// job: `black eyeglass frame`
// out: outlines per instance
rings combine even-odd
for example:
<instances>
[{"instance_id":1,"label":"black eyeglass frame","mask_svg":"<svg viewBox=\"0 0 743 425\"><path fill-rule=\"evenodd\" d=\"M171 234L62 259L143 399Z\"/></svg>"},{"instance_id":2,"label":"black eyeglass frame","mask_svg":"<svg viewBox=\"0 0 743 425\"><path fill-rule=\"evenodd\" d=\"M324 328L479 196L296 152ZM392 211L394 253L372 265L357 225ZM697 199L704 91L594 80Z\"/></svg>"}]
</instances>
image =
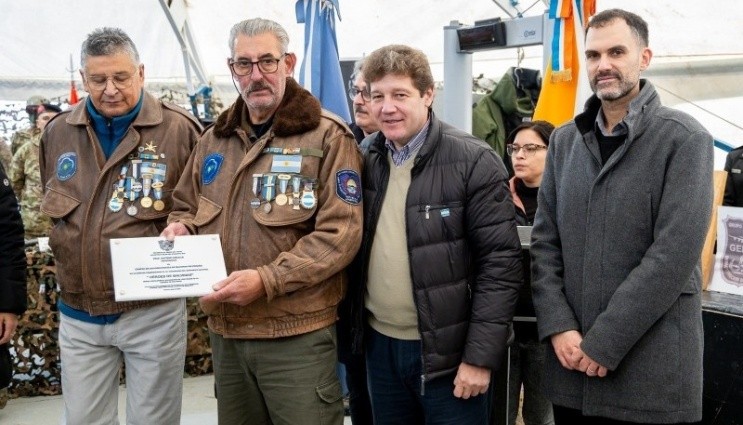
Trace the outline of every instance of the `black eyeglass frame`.
<instances>
[{"instance_id":1,"label":"black eyeglass frame","mask_svg":"<svg viewBox=\"0 0 743 425\"><path fill-rule=\"evenodd\" d=\"M228 61L228 65L233 75L240 76L248 76L252 74L253 70L256 65L262 74L272 74L277 72L279 67L278 64L288 53L284 53L277 58L269 57L262 58L256 61L250 61L246 59L235 60L231 59ZM235 69L235 65L240 62L244 62L243 66L249 64L249 70L245 73L240 73ZM269 70L264 70L264 66L270 66Z\"/></svg>"}]
</instances>

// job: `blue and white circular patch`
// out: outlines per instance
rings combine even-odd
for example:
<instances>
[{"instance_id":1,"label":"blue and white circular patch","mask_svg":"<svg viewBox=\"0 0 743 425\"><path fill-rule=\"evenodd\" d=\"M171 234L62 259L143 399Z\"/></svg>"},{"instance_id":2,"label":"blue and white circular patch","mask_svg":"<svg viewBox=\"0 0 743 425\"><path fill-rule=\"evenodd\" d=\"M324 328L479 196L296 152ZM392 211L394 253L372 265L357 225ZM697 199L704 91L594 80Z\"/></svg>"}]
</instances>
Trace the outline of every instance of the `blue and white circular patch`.
<instances>
[{"instance_id":1,"label":"blue and white circular patch","mask_svg":"<svg viewBox=\"0 0 743 425\"><path fill-rule=\"evenodd\" d=\"M339 170L336 174L336 193L338 197L349 204L356 205L360 203L362 199L362 189L359 174L353 170Z\"/></svg>"},{"instance_id":2,"label":"blue and white circular patch","mask_svg":"<svg viewBox=\"0 0 743 425\"><path fill-rule=\"evenodd\" d=\"M204 185L208 185L212 183L215 179L221 167L224 158L222 154L217 153L213 153L206 156L202 166L202 182Z\"/></svg>"},{"instance_id":3,"label":"blue and white circular patch","mask_svg":"<svg viewBox=\"0 0 743 425\"><path fill-rule=\"evenodd\" d=\"M57 176L58 180L63 181L69 180L76 173L77 167L77 156L76 152L68 152L59 156L57 160L57 168L56 166Z\"/></svg>"}]
</instances>

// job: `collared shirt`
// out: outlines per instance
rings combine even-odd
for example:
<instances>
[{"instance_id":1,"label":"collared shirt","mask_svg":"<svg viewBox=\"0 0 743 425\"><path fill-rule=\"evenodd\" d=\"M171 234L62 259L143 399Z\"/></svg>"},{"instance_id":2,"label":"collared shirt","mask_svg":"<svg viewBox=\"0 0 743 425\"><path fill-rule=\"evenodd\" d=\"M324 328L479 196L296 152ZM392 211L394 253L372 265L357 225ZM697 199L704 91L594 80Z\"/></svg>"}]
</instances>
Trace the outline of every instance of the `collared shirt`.
<instances>
[{"instance_id":1,"label":"collared shirt","mask_svg":"<svg viewBox=\"0 0 743 425\"><path fill-rule=\"evenodd\" d=\"M628 128L626 124L623 120L616 125L613 129L611 133L608 132L603 121L603 112L602 108L600 108L596 118L596 131L606 136L623 136L628 134Z\"/></svg>"},{"instance_id":2,"label":"collared shirt","mask_svg":"<svg viewBox=\"0 0 743 425\"><path fill-rule=\"evenodd\" d=\"M615 125L615 126L609 135L609 133L605 126L602 118L603 114L602 109L600 108L596 118L594 131L598 140L602 163L604 165L613 154L626 140L628 133L628 127L624 120Z\"/></svg>"},{"instance_id":3,"label":"collared shirt","mask_svg":"<svg viewBox=\"0 0 743 425\"><path fill-rule=\"evenodd\" d=\"M428 130L430 126L430 118L429 118L419 132L404 146L398 151L392 141L388 139L385 140L385 145L391 154L393 163L398 167L400 166L417 152L423 144L427 136Z\"/></svg>"}]
</instances>

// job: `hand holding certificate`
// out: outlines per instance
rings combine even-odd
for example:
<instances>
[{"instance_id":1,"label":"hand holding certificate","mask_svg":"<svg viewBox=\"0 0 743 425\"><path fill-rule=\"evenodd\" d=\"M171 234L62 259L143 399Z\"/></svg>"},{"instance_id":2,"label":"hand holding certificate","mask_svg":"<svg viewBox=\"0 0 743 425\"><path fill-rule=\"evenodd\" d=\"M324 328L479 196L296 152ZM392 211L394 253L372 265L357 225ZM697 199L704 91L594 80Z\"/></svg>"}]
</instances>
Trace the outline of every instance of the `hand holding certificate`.
<instances>
[{"instance_id":1,"label":"hand holding certificate","mask_svg":"<svg viewBox=\"0 0 743 425\"><path fill-rule=\"evenodd\" d=\"M205 295L214 292L212 285L226 278L226 270L219 235L196 235L192 236L178 236L172 241L156 237L114 239L110 240L112 266L116 301L123 301L188 297Z\"/></svg>"},{"instance_id":2,"label":"hand holding certificate","mask_svg":"<svg viewBox=\"0 0 743 425\"><path fill-rule=\"evenodd\" d=\"M225 279L217 283L213 286L214 292L203 297L200 302L223 302L235 304L243 306L247 305L259 298L266 296L266 291L260 275L257 270L251 269L234 271Z\"/></svg>"}]
</instances>

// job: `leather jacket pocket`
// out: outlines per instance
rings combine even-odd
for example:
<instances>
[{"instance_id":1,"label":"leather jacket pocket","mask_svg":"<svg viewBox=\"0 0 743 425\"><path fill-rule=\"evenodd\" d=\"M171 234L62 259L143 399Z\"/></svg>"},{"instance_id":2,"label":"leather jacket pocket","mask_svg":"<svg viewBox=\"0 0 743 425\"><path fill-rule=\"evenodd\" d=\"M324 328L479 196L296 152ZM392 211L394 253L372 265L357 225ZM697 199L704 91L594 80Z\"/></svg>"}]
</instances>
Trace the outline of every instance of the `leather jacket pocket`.
<instances>
[{"instance_id":1,"label":"leather jacket pocket","mask_svg":"<svg viewBox=\"0 0 743 425\"><path fill-rule=\"evenodd\" d=\"M41 206L41 211L47 215L54 219L61 219L67 216L76 208L80 205L81 201L52 188L47 187Z\"/></svg>"},{"instance_id":2,"label":"leather jacket pocket","mask_svg":"<svg viewBox=\"0 0 743 425\"><path fill-rule=\"evenodd\" d=\"M317 203L311 209L306 209L302 207L296 209L291 205L277 205L272 202L268 213L264 208L265 204L261 204L261 206L252 210L255 221L266 226L284 226L303 222L309 220L315 214L317 207Z\"/></svg>"},{"instance_id":3,"label":"leather jacket pocket","mask_svg":"<svg viewBox=\"0 0 743 425\"><path fill-rule=\"evenodd\" d=\"M199 199L198 208L196 214L193 220L193 224L198 227L204 226L211 222L219 215L222 210L222 206L219 205L201 195Z\"/></svg>"}]
</instances>

